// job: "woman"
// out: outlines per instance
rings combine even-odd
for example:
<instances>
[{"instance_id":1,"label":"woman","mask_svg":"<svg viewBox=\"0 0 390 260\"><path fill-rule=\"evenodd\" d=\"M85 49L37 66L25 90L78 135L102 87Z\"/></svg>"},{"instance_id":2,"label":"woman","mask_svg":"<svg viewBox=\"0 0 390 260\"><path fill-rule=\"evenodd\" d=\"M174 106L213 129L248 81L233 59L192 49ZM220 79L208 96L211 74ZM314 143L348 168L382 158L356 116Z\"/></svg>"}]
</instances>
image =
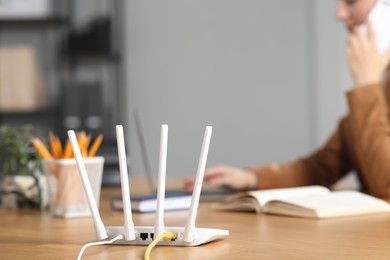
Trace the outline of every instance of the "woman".
<instances>
[{"instance_id":1,"label":"woman","mask_svg":"<svg viewBox=\"0 0 390 260\"><path fill-rule=\"evenodd\" d=\"M321 185L329 187L352 170L356 171L360 180L363 191L379 197L390 197L390 82L389 73L390 49L381 55L377 50L375 32L367 18L369 12L377 0L340 0L336 12L337 19L344 23L349 34L345 47L349 66L356 87L346 93L349 108L349 112L340 122L337 130L323 147L311 155L296 161L279 165L257 166L244 169L226 166L221 166L210 168L205 172L204 181L215 187L228 187L235 190L262 189L310 185ZM186 189L190 191L193 187L194 179L189 179L186 183ZM368 34L363 32L359 25L366 22L368 26Z\"/></svg>"}]
</instances>

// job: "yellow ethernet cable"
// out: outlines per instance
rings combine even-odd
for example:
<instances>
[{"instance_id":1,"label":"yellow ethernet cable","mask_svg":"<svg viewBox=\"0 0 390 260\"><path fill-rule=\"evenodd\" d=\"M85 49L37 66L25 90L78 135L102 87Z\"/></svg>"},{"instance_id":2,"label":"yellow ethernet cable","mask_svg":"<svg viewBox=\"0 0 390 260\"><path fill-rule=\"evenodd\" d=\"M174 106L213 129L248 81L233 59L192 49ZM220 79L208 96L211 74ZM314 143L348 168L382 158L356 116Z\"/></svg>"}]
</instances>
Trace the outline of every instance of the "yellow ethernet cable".
<instances>
[{"instance_id":1,"label":"yellow ethernet cable","mask_svg":"<svg viewBox=\"0 0 390 260\"><path fill-rule=\"evenodd\" d=\"M150 255L151 251L157 244L159 242L164 239L164 240L175 239L177 238L177 233L171 232L165 232L163 233L152 241L152 242L147 248L144 256L144 260L148 260L150 259Z\"/></svg>"}]
</instances>

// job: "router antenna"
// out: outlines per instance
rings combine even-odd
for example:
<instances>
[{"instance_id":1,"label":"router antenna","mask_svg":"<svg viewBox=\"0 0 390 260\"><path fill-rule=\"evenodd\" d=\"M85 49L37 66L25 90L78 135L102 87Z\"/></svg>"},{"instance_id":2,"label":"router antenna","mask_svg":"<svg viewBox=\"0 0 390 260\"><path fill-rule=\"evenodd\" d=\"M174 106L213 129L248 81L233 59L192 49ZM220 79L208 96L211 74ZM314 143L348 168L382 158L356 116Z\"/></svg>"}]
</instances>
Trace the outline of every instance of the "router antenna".
<instances>
[{"instance_id":1,"label":"router antenna","mask_svg":"<svg viewBox=\"0 0 390 260\"><path fill-rule=\"evenodd\" d=\"M206 126L201 152L198 167L194 188L192 196L191 205L188 218L185 227L183 237L184 242L193 242L196 237L196 232L195 223L200 196L202 185L206 164L212 131L212 126Z\"/></svg>"},{"instance_id":2,"label":"router antenna","mask_svg":"<svg viewBox=\"0 0 390 260\"><path fill-rule=\"evenodd\" d=\"M124 234L125 240L133 240L136 238L135 235L134 224L132 218L132 214L130 200L129 182L128 178L127 163L124 136L123 129L122 125L117 125L116 128L117 144L119 161L120 171L121 184L122 196L124 215Z\"/></svg>"},{"instance_id":3,"label":"router antenna","mask_svg":"<svg viewBox=\"0 0 390 260\"><path fill-rule=\"evenodd\" d=\"M168 132L168 125L163 125L161 126L160 149L159 167L158 172L158 184L157 197L156 220L154 230L154 236L155 238L162 234L165 228L164 225L164 209L165 187L166 174L167 154Z\"/></svg>"},{"instance_id":4,"label":"router antenna","mask_svg":"<svg viewBox=\"0 0 390 260\"><path fill-rule=\"evenodd\" d=\"M94 222L96 234L98 239L100 240L108 238L108 236L104 224L101 219L97 206L91 187L87 174L87 173L82 157L80 150L74 130L70 130L66 133L68 133L69 138L81 177L83 186L87 197L89 206L91 211Z\"/></svg>"}]
</instances>

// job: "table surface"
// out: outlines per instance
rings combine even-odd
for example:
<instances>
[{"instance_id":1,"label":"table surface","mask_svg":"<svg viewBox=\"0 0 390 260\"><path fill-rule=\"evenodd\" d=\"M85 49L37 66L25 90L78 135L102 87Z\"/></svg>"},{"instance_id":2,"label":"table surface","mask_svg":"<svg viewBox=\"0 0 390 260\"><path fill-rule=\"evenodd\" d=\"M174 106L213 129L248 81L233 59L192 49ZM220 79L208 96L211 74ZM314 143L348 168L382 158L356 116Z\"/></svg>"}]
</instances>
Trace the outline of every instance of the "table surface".
<instances>
[{"instance_id":1,"label":"table surface","mask_svg":"<svg viewBox=\"0 0 390 260\"><path fill-rule=\"evenodd\" d=\"M196 247L176 247L158 246L152 250L151 259L390 259L390 213L386 213L324 220L305 219L240 212L225 212L212 210L212 203L203 202L200 206L197 221L197 227L225 229L230 230L230 235L224 239ZM84 244L95 240L95 233L92 219L88 217L82 218L68 219L53 217L45 210L20 210L0 209L0 259L75 259ZM88 248L81 259L143 259L146 247L142 246L106 245ZM110 198L120 195L120 188L104 188L102 192L100 210L103 221L106 226L123 226L123 213L119 211L113 211L110 206ZM165 226L185 226L188 211L177 211L165 213ZM143 214L133 213L133 219L136 226L149 226L154 225L154 213Z\"/></svg>"}]
</instances>

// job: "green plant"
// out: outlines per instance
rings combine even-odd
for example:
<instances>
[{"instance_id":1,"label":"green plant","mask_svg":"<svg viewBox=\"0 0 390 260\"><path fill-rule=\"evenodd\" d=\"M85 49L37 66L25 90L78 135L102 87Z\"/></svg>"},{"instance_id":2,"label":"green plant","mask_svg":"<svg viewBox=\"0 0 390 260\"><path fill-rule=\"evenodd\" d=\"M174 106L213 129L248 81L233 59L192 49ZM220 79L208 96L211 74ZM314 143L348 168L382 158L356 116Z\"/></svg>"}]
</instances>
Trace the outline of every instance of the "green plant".
<instances>
[{"instance_id":1,"label":"green plant","mask_svg":"<svg viewBox=\"0 0 390 260\"><path fill-rule=\"evenodd\" d=\"M18 128L11 128L4 125L0 127L0 165L3 165L0 171L0 176L21 175L29 175L34 176L37 172L42 174L43 170L43 166L42 161L39 155L31 145L30 139L32 135L32 126L25 126Z\"/></svg>"}]
</instances>

